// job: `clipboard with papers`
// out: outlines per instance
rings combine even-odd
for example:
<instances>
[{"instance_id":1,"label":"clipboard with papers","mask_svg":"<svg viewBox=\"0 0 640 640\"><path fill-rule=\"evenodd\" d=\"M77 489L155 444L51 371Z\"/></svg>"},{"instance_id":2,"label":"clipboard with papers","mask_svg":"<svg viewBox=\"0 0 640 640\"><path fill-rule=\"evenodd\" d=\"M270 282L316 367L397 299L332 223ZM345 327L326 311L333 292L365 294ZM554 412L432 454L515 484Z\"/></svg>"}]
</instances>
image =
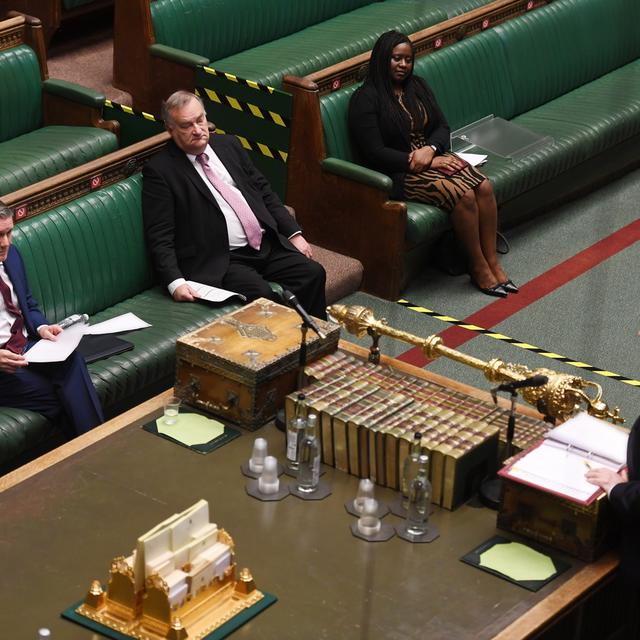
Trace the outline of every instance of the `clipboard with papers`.
<instances>
[{"instance_id":1,"label":"clipboard with papers","mask_svg":"<svg viewBox=\"0 0 640 640\"><path fill-rule=\"evenodd\" d=\"M582 412L573 417L549 432L542 441L515 457L499 473L503 478L527 485L582 505L590 505L605 493L600 488L589 483L584 476L590 468L607 467L617 472L625 466L628 435L628 430Z\"/></svg>"}]
</instances>

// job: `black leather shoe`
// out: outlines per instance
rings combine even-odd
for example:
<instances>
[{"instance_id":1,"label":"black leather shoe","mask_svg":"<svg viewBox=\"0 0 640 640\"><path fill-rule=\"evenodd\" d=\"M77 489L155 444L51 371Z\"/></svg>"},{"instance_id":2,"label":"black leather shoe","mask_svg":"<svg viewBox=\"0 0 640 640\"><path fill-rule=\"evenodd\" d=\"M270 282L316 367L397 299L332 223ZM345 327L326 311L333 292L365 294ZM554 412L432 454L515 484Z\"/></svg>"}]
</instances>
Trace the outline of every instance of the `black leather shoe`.
<instances>
[{"instance_id":1,"label":"black leather shoe","mask_svg":"<svg viewBox=\"0 0 640 640\"><path fill-rule=\"evenodd\" d=\"M481 287L476 281L472 279L472 282L475 287L483 293L490 296L498 297L502 298L506 298L508 294L506 290L503 288L502 284L498 283L492 287L486 288Z\"/></svg>"},{"instance_id":2,"label":"black leather shoe","mask_svg":"<svg viewBox=\"0 0 640 640\"><path fill-rule=\"evenodd\" d=\"M519 293L519 289L510 279L505 282L499 284L507 293Z\"/></svg>"}]
</instances>

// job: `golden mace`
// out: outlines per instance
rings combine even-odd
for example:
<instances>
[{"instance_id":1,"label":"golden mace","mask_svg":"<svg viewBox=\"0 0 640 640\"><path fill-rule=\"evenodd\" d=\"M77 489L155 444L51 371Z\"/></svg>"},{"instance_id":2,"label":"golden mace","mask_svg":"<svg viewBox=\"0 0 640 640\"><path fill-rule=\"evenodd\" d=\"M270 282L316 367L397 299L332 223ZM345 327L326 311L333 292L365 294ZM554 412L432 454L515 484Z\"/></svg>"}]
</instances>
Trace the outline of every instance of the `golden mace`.
<instances>
[{"instance_id":1,"label":"golden mace","mask_svg":"<svg viewBox=\"0 0 640 640\"><path fill-rule=\"evenodd\" d=\"M523 398L543 414L556 420L563 421L586 405L586 410L590 415L617 423L624 423L617 407L612 410L602 400L602 387L597 383L585 380L581 377L557 372L544 368L532 370L523 365L506 363L499 359L492 359L487 362L447 347L439 336L433 335L424 338L390 327L384 318L377 321L371 309L357 305L350 306L337 304L330 306L327 310L331 317L344 326L349 333L362 337L368 334L373 338L374 344L371 350L370 360L375 361L379 358L377 344L380 336L385 335L419 347L427 358L434 359L441 355L471 367L481 370L490 382L520 381L537 374L546 376L549 380L541 387L526 387L521 390ZM586 388L595 389L593 397L584 392Z\"/></svg>"}]
</instances>

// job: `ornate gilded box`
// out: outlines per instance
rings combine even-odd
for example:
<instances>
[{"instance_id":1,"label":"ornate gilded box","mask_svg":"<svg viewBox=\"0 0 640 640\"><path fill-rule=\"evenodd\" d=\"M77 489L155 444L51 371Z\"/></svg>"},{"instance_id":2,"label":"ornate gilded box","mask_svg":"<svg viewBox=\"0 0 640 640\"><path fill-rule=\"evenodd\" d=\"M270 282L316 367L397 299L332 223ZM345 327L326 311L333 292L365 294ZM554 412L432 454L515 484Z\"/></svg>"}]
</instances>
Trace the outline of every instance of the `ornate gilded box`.
<instances>
[{"instance_id":1,"label":"ornate gilded box","mask_svg":"<svg viewBox=\"0 0 640 640\"><path fill-rule=\"evenodd\" d=\"M609 547L610 519L609 503L605 495L586 506L577 503L529 486L504 478L504 489L503 500L498 514L497 527L527 537L586 561L592 561Z\"/></svg>"},{"instance_id":2,"label":"ornate gilded box","mask_svg":"<svg viewBox=\"0 0 640 640\"><path fill-rule=\"evenodd\" d=\"M295 390L298 375L301 334L301 320L296 311L266 299L262 298L219 318L207 325L178 339L176 351L176 393L185 403L214 414L249 429L256 429L273 417L283 404L285 396ZM337 324L317 320L318 325L327 337L322 340L309 329L306 339L307 363L320 357L336 350L340 331Z\"/></svg>"}]
</instances>

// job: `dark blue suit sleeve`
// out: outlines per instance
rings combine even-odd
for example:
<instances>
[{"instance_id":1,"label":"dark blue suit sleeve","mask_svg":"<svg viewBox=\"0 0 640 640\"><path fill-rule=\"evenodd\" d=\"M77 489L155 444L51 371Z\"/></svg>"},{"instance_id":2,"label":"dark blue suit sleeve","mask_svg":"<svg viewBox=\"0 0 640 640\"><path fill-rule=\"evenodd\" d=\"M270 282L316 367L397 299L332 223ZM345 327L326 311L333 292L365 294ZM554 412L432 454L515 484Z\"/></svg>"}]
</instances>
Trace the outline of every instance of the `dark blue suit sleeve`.
<instances>
[{"instance_id":1,"label":"dark blue suit sleeve","mask_svg":"<svg viewBox=\"0 0 640 640\"><path fill-rule=\"evenodd\" d=\"M49 322L39 308L38 304L33 297L27 282L26 272L22 258L18 250L12 246L5 263L5 267L10 278L17 296L24 317L29 335L37 336L36 329L42 325L48 325Z\"/></svg>"},{"instance_id":2,"label":"dark blue suit sleeve","mask_svg":"<svg viewBox=\"0 0 640 640\"><path fill-rule=\"evenodd\" d=\"M614 510L622 522L626 524L640 524L640 481L630 481L616 485L611 491L609 495L610 502Z\"/></svg>"}]
</instances>

